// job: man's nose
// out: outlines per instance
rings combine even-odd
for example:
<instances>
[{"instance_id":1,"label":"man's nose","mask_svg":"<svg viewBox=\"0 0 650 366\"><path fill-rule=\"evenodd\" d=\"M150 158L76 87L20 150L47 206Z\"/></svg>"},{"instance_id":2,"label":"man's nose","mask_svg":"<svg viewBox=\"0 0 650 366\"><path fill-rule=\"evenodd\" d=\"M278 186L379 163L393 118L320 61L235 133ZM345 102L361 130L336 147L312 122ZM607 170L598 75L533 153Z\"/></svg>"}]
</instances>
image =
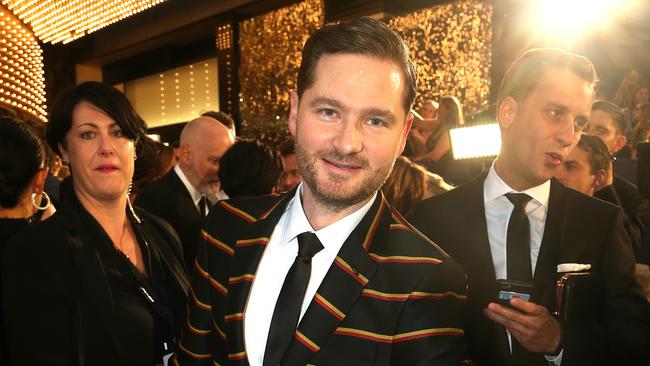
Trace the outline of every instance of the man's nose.
<instances>
[{"instance_id":1,"label":"man's nose","mask_svg":"<svg viewBox=\"0 0 650 366\"><path fill-rule=\"evenodd\" d=\"M344 121L342 124L334 141L334 145L338 152L345 154L352 154L360 152L363 148L363 135L360 124L353 121Z\"/></svg>"}]
</instances>

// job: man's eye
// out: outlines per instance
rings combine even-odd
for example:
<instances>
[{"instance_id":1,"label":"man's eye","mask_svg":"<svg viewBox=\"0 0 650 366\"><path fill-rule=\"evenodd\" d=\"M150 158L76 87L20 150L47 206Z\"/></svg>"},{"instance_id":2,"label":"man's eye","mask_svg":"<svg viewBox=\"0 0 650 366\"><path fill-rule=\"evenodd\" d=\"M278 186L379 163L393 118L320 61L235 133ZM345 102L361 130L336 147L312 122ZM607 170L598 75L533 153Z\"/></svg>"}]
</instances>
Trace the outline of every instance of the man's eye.
<instances>
[{"instance_id":1,"label":"man's eye","mask_svg":"<svg viewBox=\"0 0 650 366\"><path fill-rule=\"evenodd\" d=\"M368 120L368 124L374 127L380 127L384 125L385 124L384 121L378 118L372 118Z\"/></svg>"},{"instance_id":2,"label":"man's eye","mask_svg":"<svg viewBox=\"0 0 650 366\"><path fill-rule=\"evenodd\" d=\"M558 109L552 109L547 112L551 115L551 116L555 118L559 118L563 116L563 111Z\"/></svg>"},{"instance_id":3,"label":"man's eye","mask_svg":"<svg viewBox=\"0 0 650 366\"><path fill-rule=\"evenodd\" d=\"M319 111L322 116L330 118L336 116L336 111L332 109L328 108L324 108Z\"/></svg>"}]
</instances>

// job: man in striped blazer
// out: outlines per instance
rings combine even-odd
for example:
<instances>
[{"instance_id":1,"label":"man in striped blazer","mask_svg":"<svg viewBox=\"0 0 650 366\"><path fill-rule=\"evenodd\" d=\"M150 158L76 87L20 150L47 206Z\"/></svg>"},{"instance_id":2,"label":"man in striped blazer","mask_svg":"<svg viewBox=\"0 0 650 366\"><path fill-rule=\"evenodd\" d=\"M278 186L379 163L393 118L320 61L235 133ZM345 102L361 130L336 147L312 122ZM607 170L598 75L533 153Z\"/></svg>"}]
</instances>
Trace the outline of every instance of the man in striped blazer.
<instances>
[{"instance_id":1,"label":"man in striped blazer","mask_svg":"<svg viewBox=\"0 0 650 366\"><path fill-rule=\"evenodd\" d=\"M175 363L183 365L455 365L466 363L462 313L466 287L465 276L459 266L434 244L416 231L396 212L389 207L379 190L404 146L413 118L409 112L415 96L415 71L406 46L396 33L379 21L363 18L335 25L328 25L311 36L304 47L297 92L292 92L289 129L295 140L298 165L305 182L285 195L222 201L210 211L195 262L188 321L179 342Z\"/></svg>"}]
</instances>

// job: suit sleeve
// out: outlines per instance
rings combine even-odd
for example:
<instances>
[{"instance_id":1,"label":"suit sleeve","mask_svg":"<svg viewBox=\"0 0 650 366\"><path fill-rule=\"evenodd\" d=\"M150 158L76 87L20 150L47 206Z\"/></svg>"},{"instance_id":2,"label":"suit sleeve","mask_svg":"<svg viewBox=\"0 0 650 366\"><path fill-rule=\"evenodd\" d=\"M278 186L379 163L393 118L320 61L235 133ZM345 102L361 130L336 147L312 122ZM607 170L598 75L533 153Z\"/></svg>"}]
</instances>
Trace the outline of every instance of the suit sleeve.
<instances>
[{"instance_id":1,"label":"suit sleeve","mask_svg":"<svg viewBox=\"0 0 650 366\"><path fill-rule=\"evenodd\" d=\"M215 256L228 255L226 246L224 251L217 249L213 253L211 241L215 241L209 233L210 222L208 222L204 231L202 231L196 258L192 265L193 271L188 297L188 314L187 319L181 330L181 335L178 345L178 349L171 364L187 366L214 365L213 361L217 364L227 364L226 337L224 319L213 318L213 306L225 306L227 290L225 281L214 274L210 265L214 263ZM212 302L216 297L217 303Z\"/></svg>"},{"instance_id":2,"label":"suit sleeve","mask_svg":"<svg viewBox=\"0 0 650 366\"><path fill-rule=\"evenodd\" d=\"M398 365L461 365L470 364L464 336L464 316L467 286L464 271L448 257L443 263L437 264L435 269L427 272L417 288L412 294L418 294L410 298L406 303L400 315L393 347L391 364Z\"/></svg>"},{"instance_id":3,"label":"suit sleeve","mask_svg":"<svg viewBox=\"0 0 650 366\"><path fill-rule=\"evenodd\" d=\"M612 224L609 230L601 257L599 274L603 281L605 291L601 319L587 324L581 323L566 323L563 328L563 338L564 352L562 365L591 364L584 357L593 357L593 364L601 364L605 359L607 364L618 364L624 360L630 364L635 364L632 360L640 361L646 359L650 340L650 326L648 318L648 303L642 295L634 279L634 254L628 237L623 226L623 213L619 207L611 219Z\"/></svg>"},{"instance_id":4,"label":"suit sleeve","mask_svg":"<svg viewBox=\"0 0 650 366\"><path fill-rule=\"evenodd\" d=\"M11 365L43 365L64 366L76 364L74 356L76 347L74 335L71 328L72 303L78 297L68 289L72 281L63 275L65 267L70 268L73 264L65 262L62 251L53 251L38 245L43 243L44 239L31 235L27 238L21 237L11 242L4 254L2 281L2 295L6 337L8 341L8 351ZM47 242L48 245L56 246L54 242Z\"/></svg>"}]
</instances>

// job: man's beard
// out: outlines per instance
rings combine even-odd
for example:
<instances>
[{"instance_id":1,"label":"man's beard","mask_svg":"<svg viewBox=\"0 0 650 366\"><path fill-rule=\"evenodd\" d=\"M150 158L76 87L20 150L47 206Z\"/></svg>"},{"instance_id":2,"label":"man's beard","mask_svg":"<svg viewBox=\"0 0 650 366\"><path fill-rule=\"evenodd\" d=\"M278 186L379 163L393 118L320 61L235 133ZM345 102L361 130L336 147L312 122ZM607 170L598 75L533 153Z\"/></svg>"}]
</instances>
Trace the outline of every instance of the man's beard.
<instances>
[{"instance_id":1,"label":"man's beard","mask_svg":"<svg viewBox=\"0 0 650 366\"><path fill-rule=\"evenodd\" d=\"M295 144L297 163L305 184L309 187L316 201L333 211L346 208L369 199L383 184L391 172L395 158L389 165L381 167L377 170L371 170L367 159L356 154L346 155L333 150L320 150L314 153L309 153L297 140ZM348 182L348 178L321 171L321 178L316 168L316 162L322 158L339 163L360 167L364 174L361 182L355 184Z\"/></svg>"}]
</instances>

